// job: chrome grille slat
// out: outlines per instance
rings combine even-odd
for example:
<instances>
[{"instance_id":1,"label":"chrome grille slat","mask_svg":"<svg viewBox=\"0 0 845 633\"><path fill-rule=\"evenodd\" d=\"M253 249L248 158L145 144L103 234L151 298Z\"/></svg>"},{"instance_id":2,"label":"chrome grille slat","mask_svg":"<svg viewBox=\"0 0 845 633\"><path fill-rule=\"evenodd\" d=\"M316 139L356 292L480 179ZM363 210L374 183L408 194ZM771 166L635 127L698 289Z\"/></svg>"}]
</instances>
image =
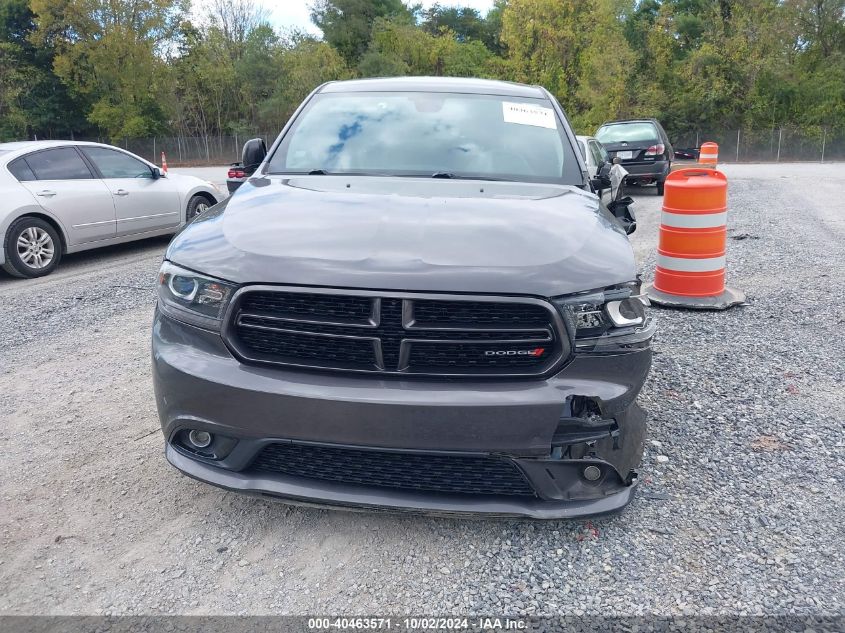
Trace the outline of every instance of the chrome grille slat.
<instances>
[{"instance_id":1,"label":"chrome grille slat","mask_svg":"<svg viewBox=\"0 0 845 633\"><path fill-rule=\"evenodd\" d=\"M315 320L300 319L291 317L284 317L262 313L241 311L239 318L242 320L251 318L257 320L261 319L273 322L286 323L294 323L309 324L317 326L326 326L353 327L365 329L371 329L377 327L377 321L371 320L366 323L353 323L337 321Z\"/></svg>"},{"instance_id":2,"label":"chrome grille slat","mask_svg":"<svg viewBox=\"0 0 845 633\"><path fill-rule=\"evenodd\" d=\"M527 297L488 297L261 286L247 286L236 293L225 320L224 337L234 353L244 362L342 371L391 374L407 376L452 376L485 377L537 376L547 373L569 354L569 344L560 318L549 302Z\"/></svg>"},{"instance_id":3,"label":"chrome grille slat","mask_svg":"<svg viewBox=\"0 0 845 633\"><path fill-rule=\"evenodd\" d=\"M238 327L243 327L274 332L280 332L292 334L300 334L306 336L318 336L335 338L378 340L377 338L363 334L359 335L354 335L342 333L320 332L304 329L296 329L285 327L277 327L244 322L245 315L241 315L237 323ZM317 325L312 322L306 322L306 325Z\"/></svg>"}]
</instances>

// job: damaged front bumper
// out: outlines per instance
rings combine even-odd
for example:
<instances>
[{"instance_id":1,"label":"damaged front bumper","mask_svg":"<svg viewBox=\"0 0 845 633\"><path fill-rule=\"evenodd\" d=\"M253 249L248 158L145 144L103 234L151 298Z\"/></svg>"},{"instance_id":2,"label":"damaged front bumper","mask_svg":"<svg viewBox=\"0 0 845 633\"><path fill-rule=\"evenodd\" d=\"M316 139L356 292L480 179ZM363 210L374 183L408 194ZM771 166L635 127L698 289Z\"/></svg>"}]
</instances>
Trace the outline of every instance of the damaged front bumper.
<instances>
[{"instance_id":1,"label":"damaged front bumper","mask_svg":"<svg viewBox=\"0 0 845 633\"><path fill-rule=\"evenodd\" d=\"M554 519L590 516L620 511L632 498L645 432L645 415L634 402L650 367L651 349L643 339L618 347L594 346L594 353L577 354L558 374L543 380L473 381L423 381L344 376L245 366L232 357L219 335L176 322L157 313L153 333L154 382L168 461L188 476L231 490L285 499L290 502L341 508L361 507L449 514L462 513ZM191 429L210 432L215 440L206 451L195 451L183 440ZM398 456L411 456L408 468L418 468L419 480L395 467ZM276 451L285 458L266 459L266 451ZM464 476L471 482L464 488L453 484ZM520 476L528 488L518 487Z\"/></svg>"}]
</instances>

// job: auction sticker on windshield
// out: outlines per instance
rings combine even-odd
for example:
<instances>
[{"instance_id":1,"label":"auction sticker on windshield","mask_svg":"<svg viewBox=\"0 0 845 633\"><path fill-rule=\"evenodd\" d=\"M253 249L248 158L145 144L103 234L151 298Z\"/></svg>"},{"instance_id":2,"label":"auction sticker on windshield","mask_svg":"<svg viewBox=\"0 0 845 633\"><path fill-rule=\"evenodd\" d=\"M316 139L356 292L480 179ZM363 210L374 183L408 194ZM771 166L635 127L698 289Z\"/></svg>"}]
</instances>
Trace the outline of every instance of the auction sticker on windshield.
<instances>
[{"instance_id":1,"label":"auction sticker on windshield","mask_svg":"<svg viewBox=\"0 0 845 633\"><path fill-rule=\"evenodd\" d=\"M552 109L531 104L508 102L502 102L504 122L541 127L552 129L556 128L554 113Z\"/></svg>"}]
</instances>

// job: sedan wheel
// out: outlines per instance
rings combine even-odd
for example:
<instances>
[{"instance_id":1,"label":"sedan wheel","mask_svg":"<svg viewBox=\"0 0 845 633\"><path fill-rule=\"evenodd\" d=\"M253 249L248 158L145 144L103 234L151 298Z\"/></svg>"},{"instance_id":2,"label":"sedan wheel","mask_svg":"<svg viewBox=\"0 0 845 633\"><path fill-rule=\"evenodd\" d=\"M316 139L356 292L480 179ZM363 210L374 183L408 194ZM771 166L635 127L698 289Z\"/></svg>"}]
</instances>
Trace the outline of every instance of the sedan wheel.
<instances>
[{"instance_id":1,"label":"sedan wheel","mask_svg":"<svg viewBox=\"0 0 845 633\"><path fill-rule=\"evenodd\" d=\"M5 256L5 261L2 267L10 274L20 277L38 277L46 275L53 271L58 264L62 254L62 247L59 236L55 228L49 222L37 217L23 217L12 223L6 235L6 239L3 245Z\"/></svg>"},{"instance_id":2,"label":"sedan wheel","mask_svg":"<svg viewBox=\"0 0 845 633\"><path fill-rule=\"evenodd\" d=\"M32 268L37 269L41 269L47 267L52 262L55 251L55 244L51 236L43 229L39 227L28 227L18 236L17 243L17 249L18 255L23 263Z\"/></svg>"},{"instance_id":3,"label":"sedan wheel","mask_svg":"<svg viewBox=\"0 0 845 633\"><path fill-rule=\"evenodd\" d=\"M187 207L186 220L189 222L199 215L208 210L212 205L209 203L208 199L202 196L195 196L191 198Z\"/></svg>"}]
</instances>

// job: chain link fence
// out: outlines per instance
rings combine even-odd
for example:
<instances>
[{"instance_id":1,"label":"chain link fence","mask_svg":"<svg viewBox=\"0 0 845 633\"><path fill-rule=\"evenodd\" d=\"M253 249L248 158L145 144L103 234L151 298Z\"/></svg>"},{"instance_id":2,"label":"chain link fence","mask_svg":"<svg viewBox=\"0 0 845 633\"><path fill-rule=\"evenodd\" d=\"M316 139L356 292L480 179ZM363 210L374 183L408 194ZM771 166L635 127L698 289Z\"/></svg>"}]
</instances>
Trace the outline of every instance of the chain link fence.
<instances>
[{"instance_id":1,"label":"chain link fence","mask_svg":"<svg viewBox=\"0 0 845 633\"><path fill-rule=\"evenodd\" d=\"M226 165L240 161L243 144L251 138L261 137L269 147L278 134L278 130L274 132L256 132L252 134L216 136L159 136L148 138L135 138L110 140L106 138L88 137L74 139L81 141L90 141L110 144L123 148L160 166L162 152L164 152L169 166L209 166Z\"/></svg>"},{"instance_id":2,"label":"chain link fence","mask_svg":"<svg viewBox=\"0 0 845 633\"><path fill-rule=\"evenodd\" d=\"M775 127L762 130L702 130L669 136L676 149L700 148L701 143L710 141L719 144L719 162L824 162L845 161L845 130L835 130L823 128L801 129L782 127ZM240 161L243 144L247 139L259 137L263 138L269 147L278 135L277 131L257 131L251 134L216 136L166 136L109 141L105 138L93 138L75 139L110 143L121 147L157 164L161 164L161 153L165 152L169 166L191 166L224 165Z\"/></svg>"},{"instance_id":3,"label":"chain link fence","mask_svg":"<svg viewBox=\"0 0 845 633\"><path fill-rule=\"evenodd\" d=\"M719 162L808 162L845 161L845 130L832 130L824 128L802 129L783 127L773 127L762 130L710 130L689 132L671 137L675 148L698 148L704 142L716 142L719 146Z\"/></svg>"}]
</instances>

